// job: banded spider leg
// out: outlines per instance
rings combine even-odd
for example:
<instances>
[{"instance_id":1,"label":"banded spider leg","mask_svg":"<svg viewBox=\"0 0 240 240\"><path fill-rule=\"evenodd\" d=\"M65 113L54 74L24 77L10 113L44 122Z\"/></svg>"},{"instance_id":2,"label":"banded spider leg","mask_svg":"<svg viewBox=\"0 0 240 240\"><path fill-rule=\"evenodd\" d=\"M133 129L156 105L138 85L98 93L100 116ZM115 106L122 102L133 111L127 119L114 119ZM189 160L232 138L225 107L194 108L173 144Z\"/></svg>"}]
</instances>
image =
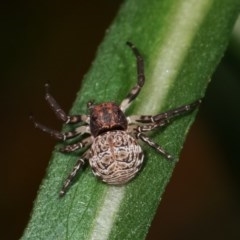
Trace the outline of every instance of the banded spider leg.
<instances>
[{"instance_id":1,"label":"banded spider leg","mask_svg":"<svg viewBox=\"0 0 240 240\"><path fill-rule=\"evenodd\" d=\"M120 105L120 109L124 112L125 112L127 108L131 105L132 102L138 95L145 82L144 67L144 62L142 57L138 50L131 42L127 42L127 44L132 50L136 58L137 62L137 83L131 90L124 100L122 101Z\"/></svg>"}]
</instances>

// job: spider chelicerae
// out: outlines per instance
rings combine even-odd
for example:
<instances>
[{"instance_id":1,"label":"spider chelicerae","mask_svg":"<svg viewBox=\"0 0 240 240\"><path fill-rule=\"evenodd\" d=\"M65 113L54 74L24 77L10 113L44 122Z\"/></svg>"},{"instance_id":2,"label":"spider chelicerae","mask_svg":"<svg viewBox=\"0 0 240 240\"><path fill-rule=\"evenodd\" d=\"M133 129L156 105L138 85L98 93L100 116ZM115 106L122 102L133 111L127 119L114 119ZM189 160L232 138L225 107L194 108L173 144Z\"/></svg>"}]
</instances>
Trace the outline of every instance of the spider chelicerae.
<instances>
[{"instance_id":1,"label":"spider chelicerae","mask_svg":"<svg viewBox=\"0 0 240 240\"><path fill-rule=\"evenodd\" d=\"M64 183L59 196L64 196L73 179L84 164L88 161L94 174L104 182L109 184L120 185L128 182L138 173L143 163L144 155L142 150L138 142L142 141L153 148L159 153L169 160L174 158L159 145L151 140L146 134L151 131L167 125L173 118L191 111L195 109L201 103L201 99L189 104L155 115L139 115L125 116L124 113L138 95L145 82L144 69L144 61L138 49L131 43L127 41L127 44L132 50L136 58L137 66L137 84L131 90L123 101L118 105L113 102L106 102L98 104L88 102L89 115L82 114L80 115L67 115L49 92L49 84L45 84L45 99L52 109L58 118L67 124L72 124L81 123L73 131L61 132L51 129L37 122L32 116L30 117L33 122L35 127L49 134L57 139L62 141L82 135L82 140L64 147L60 149L61 152L68 153L84 148L84 152L77 161L74 167Z\"/></svg>"}]
</instances>

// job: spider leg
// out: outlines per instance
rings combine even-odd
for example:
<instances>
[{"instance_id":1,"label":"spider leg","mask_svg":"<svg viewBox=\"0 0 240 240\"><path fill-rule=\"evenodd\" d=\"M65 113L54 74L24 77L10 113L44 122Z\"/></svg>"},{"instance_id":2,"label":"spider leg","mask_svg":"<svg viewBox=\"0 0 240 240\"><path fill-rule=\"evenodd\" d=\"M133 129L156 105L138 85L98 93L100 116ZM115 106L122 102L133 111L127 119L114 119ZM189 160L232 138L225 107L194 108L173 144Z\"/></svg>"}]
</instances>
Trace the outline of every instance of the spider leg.
<instances>
[{"instance_id":1,"label":"spider leg","mask_svg":"<svg viewBox=\"0 0 240 240\"><path fill-rule=\"evenodd\" d=\"M168 120L163 120L165 121L155 122L151 124L149 124L138 126L137 127L138 132L148 132L154 130L156 128L165 126L171 122Z\"/></svg>"},{"instance_id":2,"label":"spider leg","mask_svg":"<svg viewBox=\"0 0 240 240\"><path fill-rule=\"evenodd\" d=\"M73 152L84 147L89 146L92 142L92 141L91 137L87 137L87 138L74 144L68 145L63 147L59 149L60 152L67 153Z\"/></svg>"},{"instance_id":3,"label":"spider leg","mask_svg":"<svg viewBox=\"0 0 240 240\"><path fill-rule=\"evenodd\" d=\"M49 134L53 137L59 140L61 140L66 141L64 140L72 138L78 135L82 135L84 133L90 133L90 131L89 126L81 126L77 128L73 131L63 132L57 131L47 127L44 125L36 121L33 116L30 116L30 119L33 123L35 128L37 128L44 132L45 132Z\"/></svg>"},{"instance_id":4,"label":"spider leg","mask_svg":"<svg viewBox=\"0 0 240 240\"><path fill-rule=\"evenodd\" d=\"M83 122L87 122L89 121L89 117L86 115L71 115L71 116L66 114L65 112L60 106L54 98L49 92L50 85L47 82L45 85L45 99L49 105L50 107L54 112L58 119L59 119L66 123L74 123Z\"/></svg>"},{"instance_id":5,"label":"spider leg","mask_svg":"<svg viewBox=\"0 0 240 240\"><path fill-rule=\"evenodd\" d=\"M141 55L138 50L131 42L127 42L127 44L132 50L136 58L137 62L137 83L131 90L124 100L122 101L120 105L120 109L124 112L130 105L133 100L137 97L140 91L143 86L145 81L144 68L144 61Z\"/></svg>"},{"instance_id":6,"label":"spider leg","mask_svg":"<svg viewBox=\"0 0 240 240\"><path fill-rule=\"evenodd\" d=\"M200 99L198 100L193 102L193 103L181 106L177 108L171 110L164 113L158 114L153 117L153 121L156 122L158 122L164 120L171 120L171 119L189 112L192 111L198 107L202 101L202 99Z\"/></svg>"},{"instance_id":7,"label":"spider leg","mask_svg":"<svg viewBox=\"0 0 240 240\"><path fill-rule=\"evenodd\" d=\"M85 163L88 158L90 152L89 150L82 156L84 157L79 158L73 168L71 172L68 176L63 185L59 193L59 196L62 197L65 195L68 188L76 175Z\"/></svg>"},{"instance_id":8,"label":"spider leg","mask_svg":"<svg viewBox=\"0 0 240 240\"><path fill-rule=\"evenodd\" d=\"M137 138L141 139L144 142L161 154L167 159L169 160L173 160L174 159L171 154L170 154L161 147L161 146L154 142L148 137L142 133L140 132L137 133Z\"/></svg>"},{"instance_id":9,"label":"spider leg","mask_svg":"<svg viewBox=\"0 0 240 240\"><path fill-rule=\"evenodd\" d=\"M200 99L190 104L184 105L174 109L172 109L166 112L155 115L144 115L138 116L140 115L134 115L127 117L129 124L140 123L160 123L163 121L165 121L167 123L172 119L180 115L182 115L194 110L195 109L199 106L202 101L202 99Z\"/></svg>"}]
</instances>

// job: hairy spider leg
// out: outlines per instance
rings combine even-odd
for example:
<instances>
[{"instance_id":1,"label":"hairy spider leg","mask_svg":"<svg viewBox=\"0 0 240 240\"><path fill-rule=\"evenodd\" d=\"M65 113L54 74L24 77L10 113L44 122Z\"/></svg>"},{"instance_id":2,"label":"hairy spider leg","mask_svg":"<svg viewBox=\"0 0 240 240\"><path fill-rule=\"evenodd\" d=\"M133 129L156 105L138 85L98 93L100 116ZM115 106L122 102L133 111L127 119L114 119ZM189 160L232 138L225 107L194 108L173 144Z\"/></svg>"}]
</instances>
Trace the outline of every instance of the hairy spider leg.
<instances>
[{"instance_id":1,"label":"hairy spider leg","mask_svg":"<svg viewBox=\"0 0 240 240\"><path fill-rule=\"evenodd\" d=\"M140 139L161 154L167 159L169 160L173 160L173 158L171 154L170 154L161 147L161 146L154 142L148 137L142 133L141 132L137 132L136 135L136 137Z\"/></svg>"},{"instance_id":2,"label":"hairy spider leg","mask_svg":"<svg viewBox=\"0 0 240 240\"><path fill-rule=\"evenodd\" d=\"M120 109L124 112L130 105L133 100L137 97L140 91L143 86L145 81L144 68L144 61L141 55L138 50L131 42L127 42L127 44L132 50L136 58L137 64L137 83L131 90L124 100L122 101L120 105Z\"/></svg>"},{"instance_id":3,"label":"hairy spider leg","mask_svg":"<svg viewBox=\"0 0 240 240\"><path fill-rule=\"evenodd\" d=\"M59 196L62 197L65 195L68 188L73 180L73 179L85 163L89 158L90 151L88 149L86 153L85 151L85 153L82 157L78 159L71 172L68 176L64 183L60 192L59 191Z\"/></svg>"},{"instance_id":4,"label":"hairy spider leg","mask_svg":"<svg viewBox=\"0 0 240 240\"><path fill-rule=\"evenodd\" d=\"M167 124L171 120L174 118L187 113L194 110L199 106L202 101L202 99L200 99L198 100L193 102L193 103L181 106L174 109L168 110L170 111L165 112L155 115L134 115L127 117L129 124L144 123L156 123L161 125L162 121L166 123Z\"/></svg>"},{"instance_id":5,"label":"hairy spider leg","mask_svg":"<svg viewBox=\"0 0 240 240\"><path fill-rule=\"evenodd\" d=\"M86 147L92 144L92 140L91 136L88 137L76 143L65 146L59 149L60 152L67 153L73 152L80 149L84 147Z\"/></svg>"},{"instance_id":6,"label":"hairy spider leg","mask_svg":"<svg viewBox=\"0 0 240 240\"><path fill-rule=\"evenodd\" d=\"M44 132L49 134L53 137L59 140L61 140L66 141L64 140L69 139L79 135L82 135L84 133L90 133L90 131L89 126L81 126L72 131L64 132L57 131L53 129L49 128L46 126L36 121L32 115L31 114L30 119L33 123L35 128L37 128Z\"/></svg>"},{"instance_id":7,"label":"hairy spider leg","mask_svg":"<svg viewBox=\"0 0 240 240\"><path fill-rule=\"evenodd\" d=\"M45 99L51 108L54 112L58 119L59 119L66 123L74 123L85 122L89 122L89 116L87 115L67 115L63 109L60 106L55 99L49 92L50 85L47 82L45 85Z\"/></svg>"},{"instance_id":8,"label":"hairy spider leg","mask_svg":"<svg viewBox=\"0 0 240 240\"><path fill-rule=\"evenodd\" d=\"M140 125L142 126L137 126L137 130L140 132L148 132L154 130L156 128L163 127L170 123L170 121L168 120L163 120L159 122L153 122L155 123Z\"/></svg>"}]
</instances>

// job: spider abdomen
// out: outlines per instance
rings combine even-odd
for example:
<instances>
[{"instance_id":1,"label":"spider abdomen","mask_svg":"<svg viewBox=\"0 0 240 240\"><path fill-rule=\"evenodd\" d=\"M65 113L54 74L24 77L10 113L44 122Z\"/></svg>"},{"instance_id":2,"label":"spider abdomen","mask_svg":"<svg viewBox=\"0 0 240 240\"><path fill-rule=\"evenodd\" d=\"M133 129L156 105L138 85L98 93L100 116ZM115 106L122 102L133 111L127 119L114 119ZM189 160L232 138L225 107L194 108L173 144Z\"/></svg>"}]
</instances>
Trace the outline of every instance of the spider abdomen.
<instances>
[{"instance_id":1,"label":"spider abdomen","mask_svg":"<svg viewBox=\"0 0 240 240\"><path fill-rule=\"evenodd\" d=\"M107 183L116 185L123 184L131 180L137 173L140 169L143 161L144 156L141 148L135 139L124 131L116 130L118 131L109 131L98 136L94 140L91 146L91 156L89 162L92 168L94 175L98 177L103 181Z\"/></svg>"}]
</instances>

